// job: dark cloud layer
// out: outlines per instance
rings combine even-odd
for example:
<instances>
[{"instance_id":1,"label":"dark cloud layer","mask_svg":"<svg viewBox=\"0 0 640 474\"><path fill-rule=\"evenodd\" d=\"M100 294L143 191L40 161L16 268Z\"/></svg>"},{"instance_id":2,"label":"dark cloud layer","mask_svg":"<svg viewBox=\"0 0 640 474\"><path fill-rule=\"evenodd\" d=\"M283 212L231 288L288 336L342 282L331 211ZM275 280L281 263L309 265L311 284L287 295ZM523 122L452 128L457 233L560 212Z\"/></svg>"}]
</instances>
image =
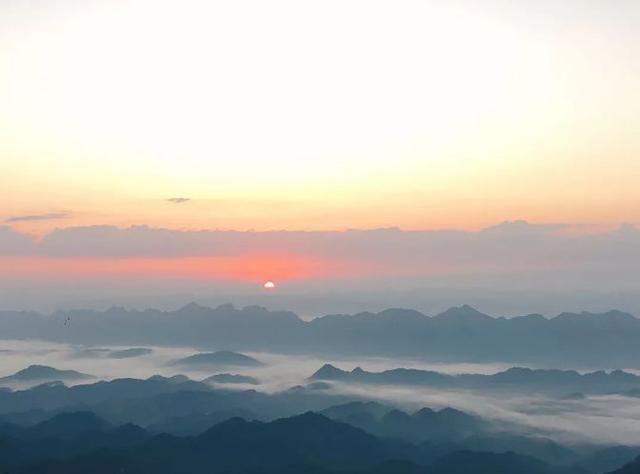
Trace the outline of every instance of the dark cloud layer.
<instances>
[{"instance_id":1,"label":"dark cloud layer","mask_svg":"<svg viewBox=\"0 0 640 474\"><path fill-rule=\"evenodd\" d=\"M167 201L172 203L179 204L185 203L191 201L191 199L190 198L180 197L174 197L167 199Z\"/></svg>"}]
</instances>

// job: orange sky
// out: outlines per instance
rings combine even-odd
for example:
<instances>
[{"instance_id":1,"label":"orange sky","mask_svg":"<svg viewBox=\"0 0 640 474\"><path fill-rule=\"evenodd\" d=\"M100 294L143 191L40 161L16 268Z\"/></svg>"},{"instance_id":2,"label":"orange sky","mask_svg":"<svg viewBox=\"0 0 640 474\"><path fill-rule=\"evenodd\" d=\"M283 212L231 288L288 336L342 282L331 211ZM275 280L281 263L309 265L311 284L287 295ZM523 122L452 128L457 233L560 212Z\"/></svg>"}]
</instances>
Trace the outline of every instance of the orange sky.
<instances>
[{"instance_id":1,"label":"orange sky","mask_svg":"<svg viewBox=\"0 0 640 474\"><path fill-rule=\"evenodd\" d=\"M56 278L73 280L96 277L103 278L144 279L183 278L201 280L249 281L259 284L269 280L279 282L318 278L336 278L362 276L370 273L371 266L360 265L337 261L315 259L296 255L245 255L230 257L218 257L140 258L59 258L37 257L0 257L0 278L36 277L47 279Z\"/></svg>"},{"instance_id":2,"label":"orange sky","mask_svg":"<svg viewBox=\"0 0 640 474\"><path fill-rule=\"evenodd\" d=\"M640 63L640 7L636 0L605 2L523 0L515 7L498 0L441 2L404 0L375 2L360 0L314 2L241 0L237 2L149 0L127 2L62 0L54 6L39 2L11 2L0 4L0 188L0 220L19 230L42 235L57 227L103 224L126 226L140 224L177 229L339 229L396 226L409 229L457 228L477 229L508 219L522 218L537 223L557 222L610 227L622 222L637 222L640 199ZM190 199L180 204L167 200L178 197Z\"/></svg>"}]
</instances>

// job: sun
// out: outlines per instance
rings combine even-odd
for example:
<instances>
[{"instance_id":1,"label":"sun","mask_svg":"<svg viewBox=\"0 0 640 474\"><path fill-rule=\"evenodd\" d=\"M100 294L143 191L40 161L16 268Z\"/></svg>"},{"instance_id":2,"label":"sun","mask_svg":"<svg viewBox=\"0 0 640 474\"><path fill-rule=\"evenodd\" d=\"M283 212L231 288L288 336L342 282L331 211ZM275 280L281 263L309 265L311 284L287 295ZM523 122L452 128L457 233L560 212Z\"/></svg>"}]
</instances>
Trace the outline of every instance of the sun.
<instances>
[{"instance_id":1,"label":"sun","mask_svg":"<svg viewBox=\"0 0 640 474\"><path fill-rule=\"evenodd\" d=\"M274 289L276 285L275 284L273 281L268 281L264 283L263 287L268 290L270 290Z\"/></svg>"}]
</instances>

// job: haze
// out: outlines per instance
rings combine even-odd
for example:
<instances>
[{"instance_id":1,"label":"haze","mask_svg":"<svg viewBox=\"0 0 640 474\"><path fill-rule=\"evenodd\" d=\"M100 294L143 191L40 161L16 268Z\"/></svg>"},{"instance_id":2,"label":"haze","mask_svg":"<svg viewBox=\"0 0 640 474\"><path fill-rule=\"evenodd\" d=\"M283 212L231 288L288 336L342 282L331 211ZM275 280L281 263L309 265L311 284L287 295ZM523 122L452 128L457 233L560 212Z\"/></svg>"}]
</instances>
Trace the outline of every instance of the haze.
<instances>
[{"instance_id":1,"label":"haze","mask_svg":"<svg viewBox=\"0 0 640 474\"><path fill-rule=\"evenodd\" d=\"M27 474L462 474L640 474L640 131L640 2L636 0L56 0L0 0L0 472Z\"/></svg>"}]
</instances>

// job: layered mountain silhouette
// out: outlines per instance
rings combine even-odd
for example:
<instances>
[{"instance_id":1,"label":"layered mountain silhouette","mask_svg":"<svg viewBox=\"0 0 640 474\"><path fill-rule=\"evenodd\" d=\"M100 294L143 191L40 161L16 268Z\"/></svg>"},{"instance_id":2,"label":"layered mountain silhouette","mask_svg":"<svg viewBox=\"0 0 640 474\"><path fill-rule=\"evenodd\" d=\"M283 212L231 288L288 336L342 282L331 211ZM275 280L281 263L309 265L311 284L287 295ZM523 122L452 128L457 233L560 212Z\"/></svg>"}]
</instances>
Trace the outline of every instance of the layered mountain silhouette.
<instances>
[{"instance_id":1,"label":"layered mountain silhouette","mask_svg":"<svg viewBox=\"0 0 640 474\"><path fill-rule=\"evenodd\" d=\"M585 473L578 468L553 466L531 457L512 453L498 453L455 451L434 458L429 449L407 443L376 437L348 424L331 420L319 414L309 413L265 423L233 418L216 425L197 436L181 437L166 435L150 436L146 431L131 425L113 427L88 413L76 413L60 416L29 429L29 436L2 436L0 446L0 469L16 469L20 473L61 473L70 474L91 472L102 473L132 472L141 474L162 472L168 474L265 473L269 474L302 472L307 473L411 473L454 474L466 472L549 474ZM65 420L74 428L58 433Z\"/></svg>"},{"instance_id":2,"label":"layered mountain silhouette","mask_svg":"<svg viewBox=\"0 0 640 474\"><path fill-rule=\"evenodd\" d=\"M0 418L10 417L15 420L15 415L33 411L33 416L25 418L38 420L47 414L62 411L82 411L88 409L115 424L130 422L144 426L162 422L168 418L196 416L218 412L233 410L245 410L260 418L271 419L311 410L320 410L332 405L345 402L354 398L318 390L286 391L271 394L250 390L234 390L215 388L209 383L194 381L184 376L164 377L157 375L146 379L125 378L67 387L63 384L42 384L26 390L0 391Z\"/></svg>"},{"instance_id":3,"label":"layered mountain silhouette","mask_svg":"<svg viewBox=\"0 0 640 474\"><path fill-rule=\"evenodd\" d=\"M432 317L413 310L390 309L377 313L362 313L351 315L327 315L306 322L291 312L271 311L255 306L238 309L228 303L212 309L192 303L174 311L111 309L105 312L87 311L73 311L57 312L47 316L30 312L0 311L0 331L6 338L34 338L88 345L92 344L149 345L153 344L188 345L200 347L223 347L234 350L269 351L273 352L418 357L450 361L496 361L536 363L552 363L556 366L625 367L635 363L640 355L640 320L629 314L618 311L602 313L563 313L549 320L538 314L508 318L494 318L468 306L455 307ZM70 330L60 322L70 317L74 328Z\"/></svg>"},{"instance_id":4,"label":"layered mountain silhouette","mask_svg":"<svg viewBox=\"0 0 640 474\"><path fill-rule=\"evenodd\" d=\"M504 424L450 408L436 410L425 408L409 413L398 408L367 400L344 402L344 397L313 390L291 390L269 394L249 390L239 391L215 389L205 383L193 381L184 376L166 377L154 376L145 380L125 379L67 387L61 384L45 384L27 390L0 392L0 472L37 473L179 473L252 473L256 474L307 473L341 474L430 473L449 474L462 472L576 474L601 474L618 468L640 454L640 449L622 446L562 445L551 440L512 431ZM317 412L297 415L311 408Z\"/></svg>"},{"instance_id":5,"label":"layered mountain silhouette","mask_svg":"<svg viewBox=\"0 0 640 474\"><path fill-rule=\"evenodd\" d=\"M486 433L493 431L493 427L490 422L451 408L446 408L436 411L429 408L423 408L410 415L403 411L373 402L352 402L345 404L331 407L320 412L329 418L345 422L377 435L386 437L399 438L417 442L433 440L444 441L461 440L473 434Z\"/></svg>"},{"instance_id":6,"label":"layered mountain silhouette","mask_svg":"<svg viewBox=\"0 0 640 474\"><path fill-rule=\"evenodd\" d=\"M572 449L561 445L549 439L531 435L526 436L508 431L504 425L450 408L435 410L425 407L411 414L392 407L373 402L352 402L331 407L321 412L327 417L348 423L378 436L402 439L420 444L426 452L431 452L433 457L449 452L468 450L487 452L514 452L535 457L553 464L569 464L581 460L580 454ZM610 458L617 459L628 459L639 450L633 450L629 453L625 452L614 453Z\"/></svg>"},{"instance_id":7,"label":"layered mountain silhouette","mask_svg":"<svg viewBox=\"0 0 640 474\"><path fill-rule=\"evenodd\" d=\"M576 416L596 416L604 427L597 407L611 398L631 404L640 391L640 376L611 367L636 367L640 356L640 321L627 313L563 313L549 320L540 314L498 319L464 304L432 317L410 309L390 309L377 313L329 315L306 322L287 311L271 311L255 306L239 309L227 304L213 309L192 303L176 311L130 311L117 307L104 312L67 311L45 316L35 313L0 312L0 329L4 337L32 337L75 344L76 356L101 358L95 363L129 364L115 360L148 356L152 345L189 345L194 354L163 366L161 370L199 374L197 381L183 375L93 381L90 374L35 365L0 378L0 473L72 473L291 474L454 474L458 473L591 474L638 472L640 448L607 442L615 436L604 432L602 443L581 441L578 433L569 443L558 433L569 434L552 422L536 424L530 421L538 415L575 410ZM274 392L258 391L259 380L242 372L265 365L247 354L262 351L320 356L332 361L362 355L440 362L507 362L514 367L491 374L451 374L430 370L399 368L377 372L351 366L349 370L326 364L300 385ZM503 416L500 421L489 418L496 408L476 404L466 412L451 407L434 409L412 404L393 406L391 394L425 390L442 395L437 407L449 405L446 393L493 397L532 396L532 405L516 412L528 420ZM270 391L274 381L266 372L259 376ZM125 349L101 349L111 343ZM452 398L451 405L470 406ZM530 369L524 365L561 369ZM595 369L567 370L590 366Z\"/></svg>"},{"instance_id":8,"label":"layered mountain silhouette","mask_svg":"<svg viewBox=\"0 0 640 474\"><path fill-rule=\"evenodd\" d=\"M559 395L568 395L575 397L575 393L583 394L632 393L640 388L640 376L620 370L607 372L599 371L582 374L576 371L568 370L535 369L516 367L490 375L480 374L468 374L452 375L426 370L400 368L378 372L369 372L357 367L351 371L345 371L327 363L311 376L309 380L316 380L385 385L416 385L447 389L504 390L518 392L538 392Z\"/></svg>"},{"instance_id":9,"label":"layered mountain silhouette","mask_svg":"<svg viewBox=\"0 0 640 474\"><path fill-rule=\"evenodd\" d=\"M114 426L90 412L78 412L62 413L33 426L25 427L5 423L0 425L0 470L12 472L20 466L33 464L46 460L51 460L85 455L99 449L128 449L149 437L146 431L139 427L129 424ZM96 464L95 469L100 469Z\"/></svg>"},{"instance_id":10,"label":"layered mountain silhouette","mask_svg":"<svg viewBox=\"0 0 640 474\"><path fill-rule=\"evenodd\" d=\"M32 365L11 375L0 378L0 385L11 385L15 384L21 386L38 384L57 381L73 383L95 379L94 376L86 374L73 370L60 370L52 367L40 365Z\"/></svg>"},{"instance_id":11,"label":"layered mountain silhouette","mask_svg":"<svg viewBox=\"0 0 640 474\"><path fill-rule=\"evenodd\" d=\"M234 418L241 418L245 420L259 420L261 417L249 409L243 408L230 408L205 413L197 412L193 412L178 416L173 416L162 419L145 427L150 432L156 434L167 433L179 436L199 435L212 427L224 421Z\"/></svg>"}]
</instances>

